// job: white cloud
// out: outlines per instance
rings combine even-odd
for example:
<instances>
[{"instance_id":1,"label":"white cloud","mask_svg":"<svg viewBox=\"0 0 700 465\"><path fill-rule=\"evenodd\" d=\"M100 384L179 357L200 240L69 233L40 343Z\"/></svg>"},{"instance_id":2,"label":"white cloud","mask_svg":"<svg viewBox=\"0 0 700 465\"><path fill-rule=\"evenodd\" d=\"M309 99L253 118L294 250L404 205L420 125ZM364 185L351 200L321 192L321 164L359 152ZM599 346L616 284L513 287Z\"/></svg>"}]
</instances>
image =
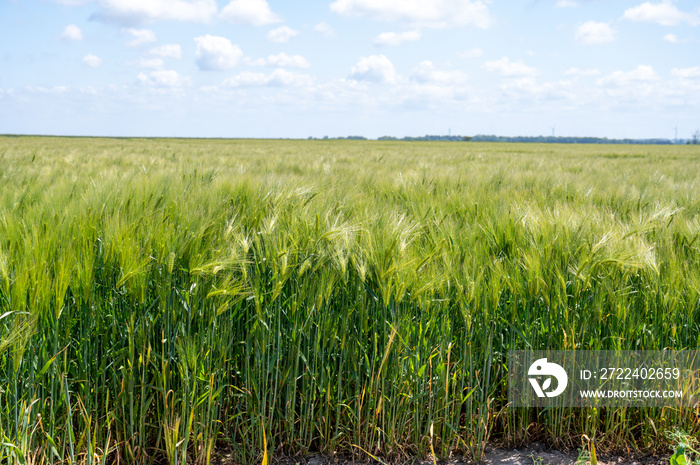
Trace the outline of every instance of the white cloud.
<instances>
[{"instance_id":1,"label":"white cloud","mask_svg":"<svg viewBox=\"0 0 700 465\"><path fill-rule=\"evenodd\" d=\"M480 48L476 47L470 49L459 52L457 52L457 56L464 58L477 58L482 56L484 51Z\"/></svg>"},{"instance_id":2,"label":"white cloud","mask_svg":"<svg viewBox=\"0 0 700 465\"><path fill-rule=\"evenodd\" d=\"M556 4L555 2L555 7L558 8L571 8L578 7L579 5L577 1L569 0L557 0Z\"/></svg>"},{"instance_id":3,"label":"white cloud","mask_svg":"<svg viewBox=\"0 0 700 465\"><path fill-rule=\"evenodd\" d=\"M156 69L160 69L164 67L164 60L160 58L141 58L136 64L141 68Z\"/></svg>"},{"instance_id":4,"label":"white cloud","mask_svg":"<svg viewBox=\"0 0 700 465\"><path fill-rule=\"evenodd\" d=\"M300 55L289 55L283 52L276 55L270 55L266 58L251 59L247 57L243 58L246 65L256 67L269 66L281 68L308 68L311 66L307 59Z\"/></svg>"},{"instance_id":5,"label":"white cloud","mask_svg":"<svg viewBox=\"0 0 700 465\"><path fill-rule=\"evenodd\" d=\"M394 83L396 80L396 71L391 61L384 55L372 55L367 57L361 57L359 61L351 68L350 78L356 81L367 81L379 83Z\"/></svg>"},{"instance_id":6,"label":"white cloud","mask_svg":"<svg viewBox=\"0 0 700 465\"><path fill-rule=\"evenodd\" d=\"M78 89L81 93L93 95L95 96L98 95L98 92L94 87L90 86L80 86Z\"/></svg>"},{"instance_id":7,"label":"white cloud","mask_svg":"<svg viewBox=\"0 0 700 465\"><path fill-rule=\"evenodd\" d=\"M89 67L96 68L102 65L102 59L92 54L87 54L82 60L83 64L84 64Z\"/></svg>"},{"instance_id":8,"label":"white cloud","mask_svg":"<svg viewBox=\"0 0 700 465\"><path fill-rule=\"evenodd\" d=\"M266 0L233 0L224 8L219 15L221 19L234 23L251 24L251 25L260 26L274 23L281 22L281 18L272 12Z\"/></svg>"},{"instance_id":9,"label":"white cloud","mask_svg":"<svg viewBox=\"0 0 700 465\"><path fill-rule=\"evenodd\" d=\"M72 6L76 6L85 4L90 2L93 0L54 0L55 2L63 5Z\"/></svg>"},{"instance_id":10,"label":"white cloud","mask_svg":"<svg viewBox=\"0 0 700 465\"><path fill-rule=\"evenodd\" d=\"M656 106L672 106L680 104L691 94L693 81L686 80L664 81L658 76L652 66L640 65L629 71L616 71L596 80L597 85L602 93L599 97L598 101L604 101L606 106L615 105L625 105L642 106L650 109Z\"/></svg>"},{"instance_id":11,"label":"white cloud","mask_svg":"<svg viewBox=\"0 0 700 465\"><path fill-rule=\"evenodd\" d=\"M418 27L444 28L468 25L473 25L484 29L490 27L492 19L485 1L479 0L433 0L429 2L422 0L337 0L329 6L332 11L341 15L367 17L382 21L402 21Z\"/></svg>"},{"instance_id":12,"label":"white cloud","mask_svg":"<svg viewBox=\"0 0 700 465\"><path fill-rule=\"evenodd\" d=\"M379 34L375 39L374 42L375 45L384 46L398 46L406 42L415 41L419 40L421 37L421 32L417 30L413 30L400 33L392 32L387 32Z\"/></svg>"},{"instance_id":13,"label":"white cloud","mask_svg":"<svg viewBox=\"0 0 700 465\"><path fill-rule=\"evenodd\" d=\"M664 34L663 40L670 43L677 44L685 43L690 42L693 40L689 38L681 38L676 35L677 34L670 33L665 35Z\"/></svg>"},{"instance_id":14,"label":"white cloud","mask_svg":"<svg viewBox=\"0 0 700 465\"><path fill-rule=\"evenodd\" d=\"M700 67L694 67L690 68L673 68L671 71L671 75L678 78L685 79L700 79Z\"/></svg>"},{"instance_id":15,"label":"white cloud","mask_svg":"<svg viewBox=\"0 0 700 465\"><path fill-rule=\"evenodd\" d=\"M576 97L572 90L573 81L567 80L563 80L551 82L538 83L534 77L523 77L515 79L506 81L501 83L500 88L504 96L510 101L522 99L535 103L543 103L547 101L560 101L564 100L572 103Z\"/></svg>"},{"instance_id":16,"label":"white cloud","mask_svg":"<svg viewBox=\"0 0 700 465\"><path fill-rule=\"evenodd\" d=\"M596 76L600 74L600 71L597 69L582 69L574 67L569 69L565 71L564 75L575 76Z\"/></svg>"},{"instance_id":17,"label":"white cloud","mask_svg":"<svg viewBox=\"0 0 700 465\"><path fill-rule=\"evenodd\" d=\"M289 71L281 69L277 69L268 75L261 73L243 72L224 81L223 85L229 87L257 87L261 86L284 87L307 87L313 84L313 77L308 75Z\"/></svg>"},{"instance_id":18,"label":"white cloud","mask_svg":"<svg viewBox=\"0 0 700 465\"><path fill-rule=\"evenodd\" d=\"M71 89L65 86L58 86L48 87L50 88L40 86L33 89L29 88L30 92L31 90L35 91L39 93L58 94L62 94L66 93Z\"/></svg>"},{"instance_id":19,"label":"white cloud","mask_svg":"<svg viewBox=\"0 0 700 465\"><path fill-rule=\"evenodd\" d=\"M335 32L335 31L327 22L323 21L314 26L314 30L318 33L319 33L326 37L330 37L334 36Z\"/></svg>"},{"instance_id":20,"label":"white cloud","mask_svg":"<svg viewBox=\"0 0 700 465\"><path fill-rule=\"evenodd\" d=\"M248 57L244 57L243 60L246 65L255 67L259 67L266 66L268 61L264 58L253 59Z\"/></svg>"},{"instance_id":21,"label":"white cloud","mask_svg":"<svg viewBox=\"0 0 700 465\"><path fill-rule=\"evenodd\" d=\"M638 83L642 83L659 80L659 77L651 66L645 65L640 65L632 71L625 72L621 71L616 71L597 80L597 84L605 86L609 85L623 87Z\"/></svg>"},{"instance_id":22,"label":"white cloud","mask_svg":"<svg viewBox=\"0 0 700 465\"><path fill-rule=\"evenodd\" d=\"M486 62L483 66L484 69L493 72L505 77L514 77L533 76L537 75L537 69L526 65L521 61L511 62L509 58L504 57L499 60Z\"/></svg>"},{"instance_id":23,"label":"white cloud","mask_svg":"<svg viewBox=\"0 0 700 465\"><path fill-rule=\"evenodd\" d=\"M235 76L226 79L223 83L224 86L231 87L249 87L262 86L266 84L267 76L263 73L256 73L245 71Z\"/></svg>"},{"instance_id":24,"label":"white cloud","mask_svg":"<svg viewBox=\"0 0 700 465\"><path fill-rule=\"evenodd\" d=\"M575 37L578 42L591 45L611 42L615 40L615 34L609 23L604 23L592 21L588 21L577 28Z\"/></svg>"},{"instance_id":25,"label":"white cloud","mask_svg":"<svg viewBox=\"0 0 700 465\"><path fill-rule=\"evenodd\" d=\"M154 31L147 29L141 29L129 28L122 31L128 34L133 38L128 43L127 41L127 46L132 47L136 47L148 43L157 41Z\"/></svg>"},{"instance_id":26,"label":"white cloud","mask_svg":"<svg viewBox=\"0 0 700 465\"><path fill-rule=\"evenodd\" d=\"M208 35L195 38L197 45L196 55L199 68L206 71L215 71L231 69L236 65L243 55L240 47L231 43L229 39L223 37Z\"/></svg>"},{"instance_id":27,"label":"white cloud","mask_svg":"<svg viewBox=\"0 0 700 465\"><path fill-rule=\"evenodd\" d=\"M126 25L131 25L163 20L170 20L205 23L211 21L217 12L217 5L215 0L99 0L100 10L91 17L94 19Z\"/></svg>"},{"instance_id":28,"label":"white cloud","mask_svg":"<svg viewBox=\"0 0 700 465\"><path fill-rule=\"evenodd\" d=\"M280 43L284 43L289 42L290 39L295 36L298 35L298 31L292 29L287 26L282 26L268 32L266 36L269 41Z\"/></svg>"},{"instance_id":29,"label":"white cloud","mask_svg":"<svg viewBox=\"0 0 700 465\"><path fill-rule=\"evenodd\" d=\"M147 73L138 73L137 80L142 84L151 86L166 87L180 87L192 84L191 83L191 78L182 76L174 70L157 70Z\"/></svg>"},{"instance_id":30,"label":"white cloud","mask_svg":"<svg viewBox=\"0 0 700 465\"><path fill-rule=\"evenodd\" d=\"M283 52L276 55L269 55L266 61L266 64L273 66L284 68L284 67L295 68L309 68L310 64L307 59L300 55L288 55Z\"/></svg>"},{"instance_id":31,"label":"white cloud","mask_svg":"<svg viewBox=\"0 0 700 465\"><path fill-rule=\"evenodd\" d=\"M82 31L77 25L73 24L68 24L64 29L59 38L63 40L72 41L82 41L84 37Z\"/></svg>"},{"instance_id":32,"label":"white cloud","mask_svg":"<svg viewBox=\"0 0 700 465\"><path fill-rule=\"evenodd\" d=\"M148 52L149 55L158 57L163 58L169 58L182 59L182 47L178 44L165 44L160 46L153 48Z\"/></svg>"},{"instance_id":33,"label":"white cloud","mask_svg":"<svg viewBox=\"0 0 700 465\"><path fill-rule=\"evenodd\" d=\"M665 0L661 3L656 3L646 2L642 4L626 10L623 15L623 19L638 22L649 22L659 24L665 26L673 26L685 22L694 25L700 24L700 19L697 14L687 13L680 10L669 0Z\"/></svg>"},{"instance_id":34,"label":"white cloud","mask_svg":"<svg viewBox=\"0 0 700 465\"><path fill-rule=\"evenodd\" d=\"M445 71L436 69L434 65L431 61L423 61L414 69L410 77L414 81L423 84L459 84L467 81L468 77L465 73L457 70L451 71Z\"/></svg>"},{"instance_id":35,"label":"white cloud","mask_svg":"<svg viewBox=\"0 0 700 465\"><path fill-rule=\"evenodd\" d=\"M270 74L267 80L267 85L270 86L293 87L298 87L309 86L313 83L313 79L311 76L304 74L292 72L281 69L277 69Z\"/></svg>"}]
</instances>

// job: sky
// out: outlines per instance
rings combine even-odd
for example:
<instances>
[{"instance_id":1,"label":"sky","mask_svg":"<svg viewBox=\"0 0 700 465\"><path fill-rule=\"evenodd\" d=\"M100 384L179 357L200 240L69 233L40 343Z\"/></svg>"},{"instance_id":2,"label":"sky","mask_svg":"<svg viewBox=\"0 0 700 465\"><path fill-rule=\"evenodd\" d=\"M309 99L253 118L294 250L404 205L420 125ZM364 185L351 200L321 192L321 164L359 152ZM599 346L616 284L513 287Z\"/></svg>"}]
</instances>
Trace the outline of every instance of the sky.
<instances>
[{"instance_id":1,"label":"sky","mask_svg":"<svg viewBox=\"0 0 700 465\"><path fill-rule=\"evenodd\" d=\"M700 2L694 0L71 0L0 0L0 134L120 136L297 138L360 135L364 137L491 134L509 136L590 136L616 138L689 138L700 126Z\"/></svg>"}]
</instances>

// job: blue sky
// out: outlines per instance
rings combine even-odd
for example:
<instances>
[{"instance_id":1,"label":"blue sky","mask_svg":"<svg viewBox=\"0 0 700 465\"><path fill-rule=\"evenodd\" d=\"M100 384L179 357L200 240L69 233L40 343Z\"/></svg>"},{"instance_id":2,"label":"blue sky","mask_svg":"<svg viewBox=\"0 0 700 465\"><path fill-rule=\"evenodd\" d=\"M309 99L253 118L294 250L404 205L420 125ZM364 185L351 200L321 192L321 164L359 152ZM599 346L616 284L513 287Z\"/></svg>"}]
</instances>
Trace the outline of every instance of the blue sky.
<instances>
[{"instance_id":1,"label":"blue sky","mask_svg":"<svg viewBox=\"0 0 700 465\"><path fill-rule=\"evenodd\" d=\"M254 137L416 136L428 134L568 135L620 138L675 137L686 138L700 127L700 2L688 0L491 0L0 0L0 133L125 136Z\"/></svg>"}]
</instances>

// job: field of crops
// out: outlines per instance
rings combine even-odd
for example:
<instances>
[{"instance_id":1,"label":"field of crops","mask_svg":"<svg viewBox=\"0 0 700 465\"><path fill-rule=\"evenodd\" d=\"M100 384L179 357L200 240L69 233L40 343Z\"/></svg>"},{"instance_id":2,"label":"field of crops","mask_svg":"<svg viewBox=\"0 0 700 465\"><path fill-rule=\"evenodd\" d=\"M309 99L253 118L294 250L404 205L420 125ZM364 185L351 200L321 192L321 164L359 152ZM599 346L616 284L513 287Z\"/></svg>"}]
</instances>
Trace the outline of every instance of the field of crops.
<instances>
[{"instance_id":1,"label":"field of crops","mask_svg":"<svg viewBox=\"0 0 700 465\"><path fill-rule=\"evenodd\" d=\"M528 410L507 408L506 355L509 349L643 349L700 348L700 147L324 141L156 140L0 137L0 463L203 463L222 450L242 464L281 454L337 451L385 458L463 453L479 458L487 441L525 442L540 439L560 447L578 447L582 434L595 439L599 449L665 449L666 432L678 426L693 434L700 432L698 410L661 408Z\"/></svg>"}]
</instances>

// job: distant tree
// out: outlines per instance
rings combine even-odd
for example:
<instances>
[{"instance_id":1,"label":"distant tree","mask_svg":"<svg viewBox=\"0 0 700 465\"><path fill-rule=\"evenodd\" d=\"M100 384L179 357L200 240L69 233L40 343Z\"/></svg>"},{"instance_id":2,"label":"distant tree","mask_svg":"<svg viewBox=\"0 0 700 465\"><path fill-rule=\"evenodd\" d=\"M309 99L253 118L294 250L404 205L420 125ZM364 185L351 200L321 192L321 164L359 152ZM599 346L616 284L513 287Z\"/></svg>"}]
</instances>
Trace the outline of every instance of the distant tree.
<instances>
[{"instance_id":1,"label":"distant tree","mask_svg":"<svg viewBox=\"0 0 700 465\"><path fill-rule=\"evenodd\" d=\"M696 145L700 143L700 130L696 130L692 135L690 141L690 143Z\"/></svg>"}]
</instances>

